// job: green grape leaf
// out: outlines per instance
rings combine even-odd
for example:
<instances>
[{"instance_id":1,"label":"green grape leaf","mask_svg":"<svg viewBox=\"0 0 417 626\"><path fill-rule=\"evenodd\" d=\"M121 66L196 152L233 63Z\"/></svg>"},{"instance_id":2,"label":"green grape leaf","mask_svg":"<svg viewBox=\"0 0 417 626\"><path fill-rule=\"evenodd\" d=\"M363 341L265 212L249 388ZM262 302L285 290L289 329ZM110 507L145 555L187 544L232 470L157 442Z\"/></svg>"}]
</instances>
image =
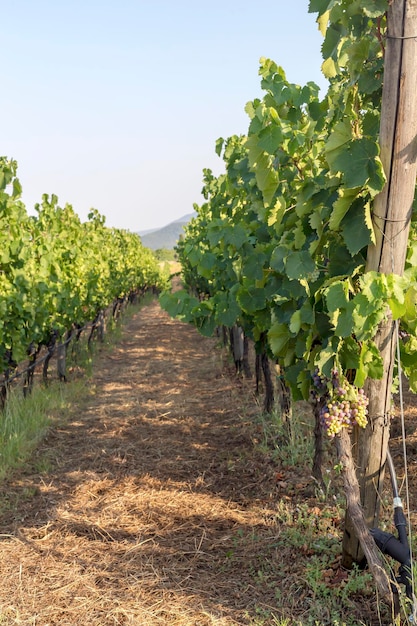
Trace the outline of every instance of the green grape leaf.
<instances>
[{"instance_id":1,"label":"green grape leaf","mask_svg":"<svg viewBox=\"0 0 417 626\"><path fill-rule=\"evenodd\" d=\"M309 301L306 301L301 308L295 311L291 317L289 326L290 330L293 334L298 334L302 328L304 323L305 324L310 327L314 322L314 312Z\"/></svg>"},{"instance_id":2,"label":"green grape leaf","mask_svg":"<svg viewBox=\"0 0 417 626\"><path fill-rule=\"evenodd\" d=\"M270 156L266 154L258 144L257 136L253 135L248 138L246 144L248 147L248 155L251 168L255 171L255 175L258 186L263 195L265 203L270 204L278 186L278 175L277 171L273 169Z\"/></svg>"},{"instance_id":3,"label":"green grape leaf","mask_svg":"<svg viewBox=\"0 0 417 626\"><path fill-rule=\"evenodd\" d=\"M289 328L292 334L298 334L301 328L302 323L301 318L301 312L302 311L298 310L293 313L293 314L291 318Z\"/></svg>"},{"instance_id":4,"label":"green grape leaf","mask_svg":"<svg viewBox=\"0 0 417 626\"><path fill-rule=\"evenodd\" d=\"M345 308L349 301L349 286L347 281L339 281L335 282L326 289L325 294L328 312L334 312L341 308Z\"/></svg>"},{"instance_id":5,"label":"green grape leaf","mask_svg":"<svg viewBox=\"0 0 417 626\"><path fill-rule=\"evenodd\" d=\"M375 336L379 324L386 316L386 306L379 304L377 300L369 301L368 298L361 293L358 293L351 303L354 304L354 308L352 312L352 318L354 323L353 330L358 340L362 341Z\"/></svg>"},{"instance_id":6,"label":"green grape leaf","mask_svg":"<svg viewBox=\"0 0 417 626\"><path fill-rule=\"evenodd\" d=\"M341 337L345 338L350 336L352 334L354 323L353 317L354 307L353 301L351 301L341 310L336 318L335 334L337 337Z\"/></svg>"},{"instance_id":7,"label":"green grape leaf","mask_svg":"<svg viewBox=\"0 0 417 626\"><path fill-rule=\"evenodd\" d=\"M361 6L364 12L368 17L375 18L382 16L386 13L387 9L387 0L361 0Z\"/></svg>"},{"instance_id":8,"label":"green grape leaf","mask_svg":"<svg viewBox=\"0 0 417 626\"><path fill-rule=\"evenodd\" d=\"M387 287L389 291L389 296L387 300L389 306L394 320L401 318L406 314L407 306L405 294L406 294L408 287L408 280L403 276L392 274L386 275Z\"/></svg>"},{"instance_id":9,"label":"green grape leaf","mask_svg":"<svg viewBox=\"0 0 417 626\"><path fill-rule=\"evenodd\" d=\"M263 267L267 259L266 255L260 252L256 252L242 259L242 268L241 272L243 277L255 281L263 279L264 272Z\"/></svg>"},{"instance_id":10,"label":"green grape leaf","mask_svg":"<svg viewBox=\"0 0 417 626\"><path fill-rule=\"evenodd\" d=\"M327 267L329 277L333 277L350 275L355 276L361 271L364 264L364 258L359 255L351 255L343 241L337 239L330 242L328 254L329 261Z\"/></svg>"},{"instance_id":11,"label":"green grape leaf","mask_svg":"<svg viewBox=\"0 0 417 626\"><path fill-rule=\"evenodd\" d=\"M291 340L292 336L287 325L278 322L274 322L271 326L268 332L268 339L271 350L273 354L277 357L281 356L285 356L289 341Z\"/></svg>"},{"instance_id":12,"label":"green grape leaf","mask_svg":"<svg viewBox=\"0 0 417 626\"><path fill-rule=\"evenodd\" d=\"M258 311L263 309L266 305L265 289L252 286L247 287L249 288L240 288L237 294L237 300L241 307L243 311L248 314L252 314Z\"/></svg>"},{"instance_id":13,"label":"green grape leaf","mask_svg":"<svg viewBox=\"0 0 417 626\"><path fill-rule=\"evenodd\" d=\"M415 285L411 284L408 288L405 293L405 297L404 299L406 307L404 315L406 321L413 320L417 319L417 288Z\"/></svg>"},{"instance_id":14,"label":"green grape leaf","mask_svg":"<svg viewBox=\"0 0 417 626\"><path fill-rule=\"evenodd\" d=\"M330 9L334 3L334 0L310 0L309 3L308 8L308 12L311 13L318 13L321 15Z\"/></svg>"},{"instance_id":15,"label":"green grape leaf","mask_svg":"<svg viewBox=\"0 0 417 626\"><path fill-rule=\"evenodd\" d=\"M383 189L386 179L382 163L380 157L376 156L374 159L369 161L368 166L368 170L369 178L367 184L367 189L370 193L371 197L373 198Z\"/></svg>"},{"instance_id":16,"label":"green grape leaf","mask_svg":"<svg viewBox=\"0 0 417 626\"><path fill-rule=\"evenodd\" d=\"M268 226L274 226L275 230L277 230L281 223L285 213L286 207L285 199L281 197L278 197L274 205L268 213L268 217L267 222Z\"/></svg>"},{"instance_id":17,"label":"green grape leaf","mask_svg":"<svg viewBox=\"0 0 417 626\"><path fill-rule=\"evenodd\" d=\"M223 138L221 137L216 140L215 149L216 154L220 157L221 155L224 144L225 143Z\"/></svg>"},{"instance_id":18,"label":"green grape leaf","mask_svg":"<svg viewBox=\"0 0 417 626\"><path fill-rule=\"evenodd\" d=\"M354 385L360 388L363 387L366 378L381 379L383 375L383 362L379 351L373 342L363 342L360 350L359 361L355 374Z\"/></svg>"},{"instance_id":19,"label":"green grape leaf","mask_svg":"<svg viewBox=\"0 0 417 626\"><path fill-rule=\"evenodd\" d=\"M259 133L259 137L258 144L261 149L266 152L270 154L275 154L275 153L281 145L283 140L283 135L280 126L275 125L271 124L265 128Z\"/></svg>"},{"instance_id":20,"label":"green grape leaf","mask_svg":"<svg viewBox=\"0 0 417 626\"><path fill-rule=\"evenodd\" d=\"M350 62L353 66L358 67L362 66L364 63L368 61L369 56L370 42L368 38L365 38L355 41L350 45L348 50L349 58Z\"/></svg>"},{"instance_id":21,"label":"green grape leaf","mask_svg":"<svg viewBox=\"0 0 417 626\"><path fill-rule=\"evenodd\" d=\"M213 270L216 265L216 255L211 252L206 252L200 257L199 264L199 270L202 276L209 279L212 275Z\"/></svg>"},{"instance_id":22,"label":"green grape leaf","mask_svg":"<svg viewBox=\"0 0 417 626\"><path fill-rule=\"evenodd\" d=\"M16 178L14 178L13 181L13 195L12 193L14 199L20 198L20 197L22 193L22 187L19 180Z\"/></svg>"},{"instance_id":23,"label":"green grape leaf","mask_svg":"<svg viewBox=\"0 0 417 626\"><path fill-rule=\"evenodd\" d=\"M215 309L215 316L216 324L220 326L224 325L230 329L235 324L241 314L241 310L231 292L217 292L213 298L213 302Z\"/></svg>"},{"instance_id":24,"label":"green grape leaf","mask_svg":"<svg viewBox=\"0 0 417 626\"><path fill-rule=\"evenodd\" d=\"M311 387L311 377L308 371L308 364L303 360L301 359L285 368L285 380L291 389L292 401L308 400Z\"/></svg>"},{"instance_id":25,"label":"green grape leaf","mask_svg":"<svg viewBox=\"0 0 417 626\"><path fill-rule=\"evenodd\" d=\"M351 370L356 370L359 365L359 358L360 346L356 340L353 337L349 336L343 340L343 343L339 353L340 360L344 371Z\"/></svg>"},{"instance_id":26,"label":"green grape leaf","mask_svg":"<svg viewBox=\"0 0 417 626\"><path fill-rule=\"evenodd\" d=\"M214 333L216 328L216 324L214 316L210 315L202 315L197 318L196 322L196 326L199 332L204 336L208 337L212 337Z\"/></svg>"},{"instance_id":27,"label":"green grape leaf","mask_svg":"<svg viewBox=\"0 0 417 626\"><path fill-rule=\"evenodd\" d=\"M256 113L254 102L250 101L248 102L247 102L244 108L245 113L246 112L250 119L252 119L255 117Z\"/></svg>"},{"instance_id":28,"label":"green grape leaf","mask_svg":"<svg viewBox=\"0 0 417 626\"><path fill-rule=\"evenodd\" d=\"M347 214L343 219L341 225L342 234L347 247L351 255L354 256L360 251L371 243L373 239L373 232L369 230L367 223L366 212L360 201L353 202L353 204Z\"/></svg>"},{"instance_id":29,"label":"green grape leaf","mask_svg":"<svg viewBox=\"0 0 417 626\"><path fill-rule=\"evenodd\" d=\"M308 252L304 250L301 251L291 252L286 259L286 269L288 277L293 280L298 280L302 278L306 278L315 271L315 264L312 258Z\"/></svg>"},{"instance_id":30,"label":"green grape leaf","mask_svg":"<svg viewBox=\"0 0 417 626\"><path fill-rule=\"evenodd\" d=\"M339 338L333 337L329 344L323 348L319 351L315 358L314 363L320 373L329 378L331 377L331 372L334 367L335 360L339 350Z\"/></svg>"},{"instance_id":31,"label":"green grape leaf","mask_svg":"<svg viewBox=\"0 0 417 626\"><path fill-rule=\"evenodd\" d=\"M361 279L361 295L366 297L367 301L371 306L370 313L376 307L380 308L385 302L388 296L388 284L387 275L372 271L370 271L365 273ZM364 300L358 296L355 300L364 302ZM365 315L367 315L369 311L365 310Z\"/></svg>"},{"instance_id":32,"label":"green grape leaf","mask_svg":"<svg viewBox=\"0 0 417 626\"><path fill-rule=\"evenodd\" d=\"M352 131L348 120L342 122L338 122L327 140L325 147L325 155L330 168L334 172L338 172L338 167L336 164L338 158L340 158L340 154L345 154L346 149L352 138Z\"/></svg>"},{"instance_id":33,"label":"green grape leaf","mask_svg":"<svg viewBox=\"0 0 417 626\"><path fill-rule=\"evenodd\" d=\"M366 138L361 138L350 142L347 150L339 152L335 157L332 164L334 169L343 173L345 185L351 189L358 187L362 187L370 177L372 172L371 165L378 155L378 148L376 143Z\"/></svg>"},{"instance_id":34,"label":"green grape leaf","mask_svg":"<svg viewBox=\"0 0 417 626\"><path fill-rule=\"evenodd\" d=\"M381 83L382 67L379 72L377 71L369 72L365 72L359 75L358 82L358 87L361 92L365 94L372 94L381 90Z\"/></svg>"},{"instance_id":35,"label":"green grape leaf","mask_svg":"<svg viewBox=\"0 0 417 626\"><path fill-rule=\"evenodd\" d=\"M328 79L330 79L336 77L338 73L336 64L334 60L330 57L329 57L322 63L321 67L323 75Z\"/></svg>"},{"instance_id":36,"label":"green grape leaf","mask_svg":"<svg viewBox=\"0 0 417 626\"><path fill-rule=\"evenodd\" d=\"M327 60L331 59L336 62L339 56L339 51L341 35L341 26L333 21L329 22L329 24L327 25L325 37L324 41L322 45L322 57Z\"/></svg>"},{"instance_id":37,"label":"green grape leaf","mask_svg":"<svg viewBox=\"0 0 417 626\"><path fill-rule=\"evenodd\" d=\"M271 268L277 272L281 273L285 273L285 262L287 257L289 253L289 248L280 245L275 247L271 255L270 264Z\"/></svg>"},{"instance_id":38,"label":"green grape leaf","mask_svg":"<svg viewBox=\"0 0 417 626\"><path fill-rule=\"evenodd\" d=\"M410 389L413 393L417 393L417 368L413 368L407 372L407 377Z\"/></svg>"},{"instance_id":39,"label":"green grape leaf","mask_svg":"<svg viewBox=\"0 0 417 626\"><path fill-rule=\"evenodd\" d=\"M223 226L224 230L223 236L225 245L231 245L237 249L241 248L243 244L247 241L248 235L247 231L243 223L232 223L228 229Z\"/></svg>"},{"instance_id":40,"label":"green grape leaf","mask_svg":"<svg viewBox=\"0 0 417 626\"><path fill-rule=\"evenodd\" d=\"M353 202L360 192L360 188L351 189L341 188L340 187L338 199L334 202L333 206L333 210L329 222L329 228L332 230L337 230L339 227L342 220L345 216L349 210Z\"/></svg>"}]
</instances>

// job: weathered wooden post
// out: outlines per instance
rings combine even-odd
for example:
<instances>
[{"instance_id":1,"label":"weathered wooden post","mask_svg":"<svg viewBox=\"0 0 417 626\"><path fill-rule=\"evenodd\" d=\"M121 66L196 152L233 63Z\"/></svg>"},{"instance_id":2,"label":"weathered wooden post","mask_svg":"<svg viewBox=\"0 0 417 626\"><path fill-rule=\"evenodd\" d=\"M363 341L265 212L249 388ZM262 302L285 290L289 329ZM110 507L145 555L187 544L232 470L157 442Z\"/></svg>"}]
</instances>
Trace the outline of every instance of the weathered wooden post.
<instances>
[{"instance_id":1,"label":"weathered wooden post","mask_svg":"<svg viewBox=\"0 0 417 626\"><path fill-rule=\"evenodd\" d=\"M369 247L367 258L367 271L402 274L404 269L412 206L415 192L417 159L417 0L393 0L389 2L381 115L380 138L381 157L387 179L384 189L375 200L373 210L373 219L376 235L376 244ZM384 362L384 377L380 380L367 380L366 390L369 400L369 423L365 430L357 433L354 447L363 511L368 528L378 525L379 509L379 500L382 489L389 433L392 397L391 391L395 351L394 323L387 312L387 318L379 327L375 341ZM360 547L352 519L347 514L343 548L343 564L348 567L363 560L363 553Z\"/></svg>"}]
</instances>

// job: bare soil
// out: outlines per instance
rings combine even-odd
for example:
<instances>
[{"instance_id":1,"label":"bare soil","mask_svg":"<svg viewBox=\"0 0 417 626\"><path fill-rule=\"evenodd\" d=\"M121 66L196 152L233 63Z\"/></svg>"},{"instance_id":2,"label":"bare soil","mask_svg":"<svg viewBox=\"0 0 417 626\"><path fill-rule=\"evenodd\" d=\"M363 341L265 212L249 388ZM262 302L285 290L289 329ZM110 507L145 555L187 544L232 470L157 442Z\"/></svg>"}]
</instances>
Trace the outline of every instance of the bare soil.
<instances>
[{"instance_id":1,"label":"bare soil","mask_svg":"<svg viewBox=\"0 0 417 626\"><path fill-rule=\"evenodd\" d=\"M317 533L338 538L341 532L339 514L321 516L324 505L317 495L309 473L304 467L280 466L262 445L262 435L257 417L261 411L250 381L236 378L232 366L222 358L216 339L202 338L192 327L171 319L154 302L138 311L125 324L119 345L98 355L88 393L75 399L66 416L49 433L26 468L13 474L0 489L0 557L1 561L0 624L34 626L140 626L273 625L283 616L295 616L306 625L315 594L305 582L305 568L315 551L307 542L296 547L287 544L288 528L299 515L301 503L317 520ZM352 600L351 615L357 615L358 623L381 624L372 596ZM347 578L338 569L337 553L330 569L321 576L331 592ZM408 443L411 456L415 458L417 444L411 433ZM411 478L415 480L415 461L411 459ZM414 419L411 399L405 400ZM322 624L333 623L324 614Z\"/></svg>"}]
</instances>

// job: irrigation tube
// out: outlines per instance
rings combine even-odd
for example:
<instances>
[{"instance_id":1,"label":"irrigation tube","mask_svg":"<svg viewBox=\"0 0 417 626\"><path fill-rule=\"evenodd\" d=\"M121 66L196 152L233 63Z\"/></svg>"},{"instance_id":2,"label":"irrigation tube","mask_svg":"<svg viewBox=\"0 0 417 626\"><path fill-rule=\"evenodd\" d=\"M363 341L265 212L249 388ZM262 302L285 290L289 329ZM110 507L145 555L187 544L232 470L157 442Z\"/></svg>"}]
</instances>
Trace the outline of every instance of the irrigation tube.
<instances>
[{"instance_id":1,"label":"irrigation tube","mask_svg":"<svg viewBox=\"0 0 417 626\"><path fill-rule=\"evenodd\" d=\"M396 578L396 583L404 585L407 596L413 604L413 614L409 619L414 623L416 609L413 591L413 582L411 553L408 540L407 531L407 522L404 514L403 507L399 492L396 474L391 454L388 449L387 454L387 462L390 474L393 496L394 518L394 522L398 535L398 539L392 534L375 528L370 531L377 545L380 550L400 563L398 574ZM398 593L397 585L395 585L393 591Z\"/></svg>"}]
</instances>

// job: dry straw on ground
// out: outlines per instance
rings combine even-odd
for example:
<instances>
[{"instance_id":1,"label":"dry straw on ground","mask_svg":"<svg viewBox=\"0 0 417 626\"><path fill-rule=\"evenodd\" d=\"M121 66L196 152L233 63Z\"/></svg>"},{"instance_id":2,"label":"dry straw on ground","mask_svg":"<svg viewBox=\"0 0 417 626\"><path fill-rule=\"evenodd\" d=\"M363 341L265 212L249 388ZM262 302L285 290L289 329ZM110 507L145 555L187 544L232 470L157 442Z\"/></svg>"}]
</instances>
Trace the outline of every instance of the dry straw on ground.
<instances>
[{"instance_id":1,"label":"dry straw on ground","mask_svg":"<svg viewBox=\"0 0 417 626\"><path fill-rule=\"evenodd\" d=\"M252 573L243 571L240 559L255 562L263 543L273 543L274 531L265 519L265 468L245 467L244 458L252 448L242 415L250 409L231 379L223 375L214 350L215 340L200 338L190 327L171 320L153 303L131 318L119 346L99 358L88 397L77 404L76 397L65 422L52 431L38 451L32 466L14 475L2 489L3 507L0 548L2 576L0 595L0 623L48 625L173 624L245 624L245 616L253 603L272 601L271 595L254 585ZM247 538L243 555L235 547L243 533ZM48 468L45 472L35 470L46 457Z\"/></svg>"}]
</instances>

